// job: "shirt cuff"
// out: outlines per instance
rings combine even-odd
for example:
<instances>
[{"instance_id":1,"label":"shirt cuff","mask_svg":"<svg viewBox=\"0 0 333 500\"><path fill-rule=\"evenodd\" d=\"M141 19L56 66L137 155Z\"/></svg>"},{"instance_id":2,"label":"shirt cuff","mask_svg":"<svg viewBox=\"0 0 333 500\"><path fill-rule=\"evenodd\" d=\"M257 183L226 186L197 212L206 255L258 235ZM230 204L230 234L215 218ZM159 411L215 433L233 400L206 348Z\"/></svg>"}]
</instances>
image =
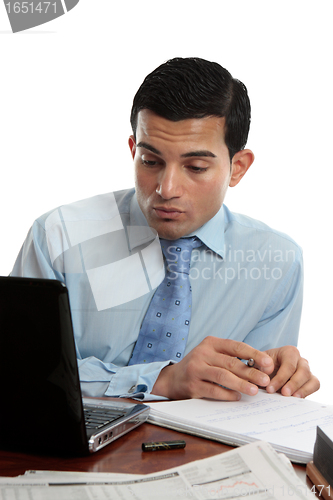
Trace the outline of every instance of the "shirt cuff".
<instances>
[{"instance_id":1,"label":"shirt cuff","mask_svg":"<svg viewBox=\"0 0 333 500\"><path fill-rule=\"evenodd\" d=\"M154 385L162 369L170 364L169 360L162 362L152 362L154 363L132 365L124 367L118 368L112 377L109 386L105 392L105 396L116 397L121 397L132 398L142 400L164 400L169 399L164 397L151 394Z\"/></svg>"},{"instance_id":2,"label":"shirt cuff","mask_svg":"<svg viewBox=\"0 0 333 500\"><path fill-rule=\"evenodd\" d=\"M119 397L124 398L130 398L142 401L144 400L147 401L157 401L168 400L168 398L161 396L155 395L148 392L148 388L146 385L140 384L139 385L133 386L131 388L129 392L125 394L120 395Z\"/></svg>"}]
</instances>

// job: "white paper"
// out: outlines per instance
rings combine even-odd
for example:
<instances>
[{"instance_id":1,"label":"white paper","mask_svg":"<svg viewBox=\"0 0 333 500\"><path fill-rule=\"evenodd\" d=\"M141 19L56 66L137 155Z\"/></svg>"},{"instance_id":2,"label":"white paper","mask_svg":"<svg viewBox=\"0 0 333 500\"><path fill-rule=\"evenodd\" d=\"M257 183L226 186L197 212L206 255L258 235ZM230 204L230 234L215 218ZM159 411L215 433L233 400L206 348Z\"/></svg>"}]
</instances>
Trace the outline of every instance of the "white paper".
<instances>
[{"instance_id":1,"label":"white paper","mask_svg":"<svg viewBox=\"0 0 333 500\"><path fill-rule=\"evenodd\" d=\"M293 496L295 500L304 500L313 496L308 488L300 480L289 465L265 442L258 442L209 458L193 462L174 469L146 475L136 475L102 474L76 473L53 473L49 471L32 473L16 478L2 478L0 485L0 500L69 500L121 500L133 498L137 500L168 500L177 498L183 500L190 498L199 500L216 499L227 499L251 496L258 500L284 500L288 496ZM32 475L36 480L53 481L51 486L31 485ZM72 479L76 484L61 486L67 479ZM86 485L80 484L84 480Z\"/></svg>"},{"instance_id":2,"label":"white paper","mask_svg":"<svg viewBox=\"0 0 333 500\"><path fill-rule=\"evenodd\" d=\"M290 397L284 397L279 394L269 394L264 391L261 391L254 397L243 395L240 401L234 402L193 399L181 401L150 403L151 411L148 421L161 425L171 423L176 427L190 432L192 426L192 432L205 435L205 430L215 432L216 438L225 436L229 437L228 444L233 435L241 439L234 439L234 444L242 444L256 440L265 440L287 453L290 458L295 459L295 456L299 456L300 461L307 461L311 459L316 438L316 429L317 425L328 432L333 430L333 407L320 404L309 400ZM206 436L214 437L212 433ZM292 453L293 449L298 453Z\"/></svg>"}]
</instances>

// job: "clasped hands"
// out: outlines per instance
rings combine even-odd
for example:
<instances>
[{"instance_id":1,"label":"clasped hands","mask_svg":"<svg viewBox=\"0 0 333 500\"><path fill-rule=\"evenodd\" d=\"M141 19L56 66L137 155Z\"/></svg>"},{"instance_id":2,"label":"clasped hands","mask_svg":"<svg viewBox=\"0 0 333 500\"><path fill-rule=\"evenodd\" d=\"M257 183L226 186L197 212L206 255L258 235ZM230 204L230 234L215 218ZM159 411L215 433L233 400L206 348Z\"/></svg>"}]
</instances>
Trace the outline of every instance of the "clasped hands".
<instances>
[{"instance_id":1,"label":"clasped hands","mask_svg":"<svg viewBox=\"0 0 333 500\"><path fill-rule=\"evenodd\" d=\"M318 379L311 372L307 360L301 357L297 348L293 346L285 346L261 352L242 342L214 337L207 337L178 363L169 365L162 370L154 385L152 393L172 399L205 398L220 400L240 400L241 394L256 395L259 387L266 388L266 392L273 393L280 391L283 396L291 396L303 398L318 390L320 386ZM252 359L256 362L254 367L249 367L239 359Z\"/></svg>"}]
</instances>

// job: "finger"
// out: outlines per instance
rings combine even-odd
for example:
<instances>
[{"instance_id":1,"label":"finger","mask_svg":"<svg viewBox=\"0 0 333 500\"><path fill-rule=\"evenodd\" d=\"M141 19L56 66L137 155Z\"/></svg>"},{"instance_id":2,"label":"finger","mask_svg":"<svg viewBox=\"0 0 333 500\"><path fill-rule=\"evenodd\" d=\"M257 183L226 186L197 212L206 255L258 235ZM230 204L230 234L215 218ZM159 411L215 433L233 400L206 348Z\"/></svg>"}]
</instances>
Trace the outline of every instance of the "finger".
<instances>
[{"instance_id":1,"label":"finger","mask_svg":"<svg viewBox=\"0 0 333 500\"><path fill-rule=\"evenodd\" d=\"M266 374L253 367L251 368L237 358L223 354L217 353L212 359L211 365L222 370L211 372L215 379L208 379L211 381L228 387L237 391L241 390L240 386L237 382L237 378L247 381L258 386L266 387L270 382L270 377ZM237 376L235 377L231 377L232 382L234 382L236 386L230 386L227 382L223 383L223 381L229 372ZM254 390L250 391L250 386L247 385L246 394L254 393Z\"/></svg>"},{"instance_id":2,"label":"finger","mask_svg":"<svg viewBox=\"0 0 333 500\"><path fill-rule=\"evenodd\" d=\"M293 346L286 346L285 348L281 348L277 357L276 363L279 367L276 374L272 379L270 384L266 388L267 392L272 393L276 392L286 385L289 380L293 377L296 372L298 368L298 364L302 359L297 348ZM292 394L287 387L284 391L285 396ZM306 381L304 378L302 385Z\"/></svg>"},{"instance_id":3,"label":"finger","mask_svg":"<svg viewBox=\"0 0 333 500\"><path fill-rule=\"evenodd\" d=\"M253 359L257 368L269 374L274 368L274 364L272 358L266 353L258 350L252 347L245 343L229 339L221 339L214 337L210 337L216 351L220 353L228 354L230 356L235 357L246 360Z\"/></svg>"},{"instance_id":4,"label":"finger","mask_svg":"<svg viewBox=\"0 0 333 500\"><path fill-rule=\"evenodd\" d=\"M316 391L320 389L320 383L318 379L311 373L308 361L304 358L300 358L297 368L296 372L286 384L282 387L281 392L283 395L304 398L309 395Z\"/></svg>"},{"instance_id":5,"label":"finger","mask_svg":"<svg viewBox=\"0 0 333 500\"><path fill-rule=\"evenodd\" d=\"M297 367L295 372L291 377L289 381L281 388L281 393L286 396L290 396L294 393L310 380L312 375L310 371L309 365L307 360L303 358L300 358L297 364Z\"/></svg>"},{"instance_id":6,"label":"finger","mask_svg":"<svg viewBox=\"0 0 333 500\"><path fill-rule=\"evenodd\" d=\"M316 376L311 375L311 376L310 380L306 383L299 389L292 394L293 397L304 398L320 389L320 383Z\"/></svg>"},{"instance_id":7,"label":"finger","mask_svg":"<svg viewBox=\"0 0 333 500\"><path fill-rule=\"evenodd\" d=\"M228 389L252 396L258 393L258 384L254 384L246 379L240 377L236 374L227 368L221 368L214 366L206 367L205 374L203 375L203 379ZM261 376L270 378L266 374L261 374ZM259 374L261 373L256 370L253 370ZM251 370L245 367L244 365L244 369Z\"/></svg>"},{"instance_id":8,"label":"finger","mask_svg":"<svg viewBox=\"0 0 333 500\"><path fill-rule=\"evenodd\" d=\"M267 386L270 382L269 376L254 368L250 368L236 357L216 352L214 349L210 351L209 362L202 362L203 350L201 349L194 352L192 357L188 362L186 368L186 375L184 380L187 387L187 393L192 397L203 397L198 391L199 387L198 384L203 381L235 391L249 395L255 395L258 391L258 386ZM182 362L178 363L179 368ZM207 346L204 346L205 351Z\"/></svg>"},{"instance_id":9,"label":"finger","mask_svg":"<svg viewBox=\"0 0 333 500\"><path fill-rule=\"evenodd\" d=\"M213 383L202 381L198 386L198 394L192 397L198 398L202 398L218 400L223 401L237 401L241 399L241 393L218 385Z\"/></svg>"}]
</instances>

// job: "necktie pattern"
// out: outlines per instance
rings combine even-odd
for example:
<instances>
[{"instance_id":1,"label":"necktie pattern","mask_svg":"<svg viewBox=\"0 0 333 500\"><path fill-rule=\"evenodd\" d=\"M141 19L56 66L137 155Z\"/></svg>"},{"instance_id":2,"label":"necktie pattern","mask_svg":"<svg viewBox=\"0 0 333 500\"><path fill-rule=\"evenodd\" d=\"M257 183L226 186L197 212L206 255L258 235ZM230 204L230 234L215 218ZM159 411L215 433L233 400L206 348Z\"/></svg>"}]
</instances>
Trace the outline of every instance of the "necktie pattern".
<instances>
[{"instance_id":1,"label":"necktie pattern","mask_svg":"<svg viewBox=\"0 0 333 500\"><path fill-rule=\"evenodd\" d=\"M163 281L156 290L143 321L139 334L129 365L168 360L180 361L183 357L188 337L191 315L191 309L192 303L190 282L189 278L191 255L193 248L198 247L202 244L196 237L182 238L176 240L161 240L161 246L168 265L165 277Z\"/></svg>"}]
</instances>

